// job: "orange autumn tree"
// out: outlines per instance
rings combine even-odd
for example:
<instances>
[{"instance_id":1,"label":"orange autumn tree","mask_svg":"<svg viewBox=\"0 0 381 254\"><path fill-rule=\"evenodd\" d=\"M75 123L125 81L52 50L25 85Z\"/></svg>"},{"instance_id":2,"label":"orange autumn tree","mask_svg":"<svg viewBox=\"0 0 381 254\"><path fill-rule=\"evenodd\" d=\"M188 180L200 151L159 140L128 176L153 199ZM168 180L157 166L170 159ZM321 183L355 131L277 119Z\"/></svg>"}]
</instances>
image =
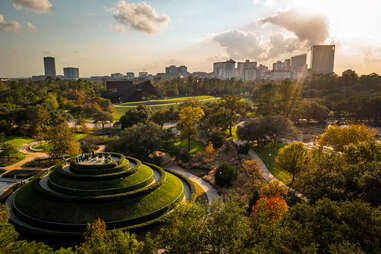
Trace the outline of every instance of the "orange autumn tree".
<instances>
[{"instance_id":1,"label":"orange autumn tree","mask_svg":"<svg viewBox=\"0 0 381 254\"><path fill-rule=\"evenodd\" d=\"M288 206L285 200L282 195L287 194L287 190L280 185L278 181L273 181L269 183L264 185L260 190L261 197L252 207L251 215L258 214L260 211L264 217L269 220L272 221L279 219L284 214L288 211Z\"/></svg>"},{"instance_id":2,"label":"orange autumn tree","mask_svg":"<svg viewBox=\"0 0 381 254\"><path fill-rule=\"evenodd\" d=\"M205 159L206 161L214 159L215 156L214 151L213 143L209 141L209 142L206 148L205 149Z\"/></svg>"}]
</instances>

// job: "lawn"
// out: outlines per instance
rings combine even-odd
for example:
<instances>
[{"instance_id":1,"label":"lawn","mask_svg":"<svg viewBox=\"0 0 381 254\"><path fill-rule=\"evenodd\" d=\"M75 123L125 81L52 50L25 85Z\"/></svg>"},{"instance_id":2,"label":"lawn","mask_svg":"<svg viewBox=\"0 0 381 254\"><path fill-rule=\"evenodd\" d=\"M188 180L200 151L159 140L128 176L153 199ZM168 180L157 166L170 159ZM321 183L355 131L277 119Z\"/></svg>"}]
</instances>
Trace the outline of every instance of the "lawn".
<instances>
[{"instance_id":1,"label":"lawn","mask_svg":"<svg viewBox=\"0 0 381 254\"><path fill-rule=\"evenodd\" d=\"M191 141L191 148L190 152L191 154L195 154L206 151L205 150L205 147L203 143L198 141L192 140ZM188 149L188 140L183 140L175 143L175 146L181 146L185 148L186 149Z\"/></svg>"},{"instance_id":2,"label":"lawn","mask_svg":"<svg viewBox=\"0 0 381 254\"><path fill-rule=\"evenodd\" d=\"M16 163L22 160L26 157L26 155L20 152L16 152L18 153L11 155L9 161L7 157L0 157L0 166L4 166L3 167L11 165Z\"/></svg>"},{"instance_id":3,"label":"lawn","mask_svg":"<svg viewBox=\"0 0 381 254\"><path fill-rule=\"evenodd\" d=\"M282 170L280 170L275 167L275 159L278 153L279 149L286 145L286 144L282 143L279 143L276 147L273 147L272 144L267 144L266 146L262 147L256 146L255 144L253 148L255 151L265 164L271 173L277 178L287 185L291 184L292 176L289 172Z\"/></svg>"},{"instance_id":4,"label":"lawn","mask_svg":"<svg viewBox=\"0 0 381 254\"><path fill-rule=\"evenodd\" d=\"M208 96L195 96L193 97L180 97L164 99L156 100L139 101L135 102L128 102L118 105L114 106L115 110L115 112L113 115L114 119L118 121L125 113L126 112L132 108L136 107L140 105L150 106L153 110L158 110L161 108L170 106L168 104L171 106L177 107L178 105L179 104L184 102L188 100L202 100L202 102L206 102L220 99L218 97Z\"/></svg>"},{"instance_id":5,"label":"lawn","mask_svg":"<svg viewBox=\"0 0 381 254\"><path fill-rule=\"evenodd\" d=\"M182 183L178 178L171 174L167 173L166 179L160 187L143 196L114 201L102 202L86 202L67 200L56 200L44 195L38 195L33 188L32 184L27 184L18 190L15 200L16 206L23 212L35 218L52 221L57 221L65 223L77 223L86 224L99 218L109 221L131 219L150 214L160 209L167 207L185 192L184 191Z\"/></svg>"},{"instance_id":6,"label":"lawn","mask_svg":"<svg viewBox=\"0 0 381 254\"><path fill-rule=\"evenodd\" d=\"M127 106L137 106L142 105L153 106L163 104L181 103L188 100L213 100L218 99L218 98L211 96L194 96L190 97L178 97L165 99L151 100L142 101L132 102L127 102L120 105Z\"/></svg>"},{"instance_id":7,"label":"lawn","mask_svg":"<svg viewBox=\"0 0 381 254\"><path fill-rule=\"evenodd\" d=\"M88 134L82 133L78 133L76 134L75 135L75 140L78 141L86 137L87 135L88 137Z\"/></svg>"},{"instance_id":8,"label":"lawn","mask_svg":"<svg viewBox=\"0 0 381 254\"><path fill-rule=\"evenodd\" d=\"M4 138L4 139L0 144L10 144L15 146L16 147L21 146L21 145L30 143L34 141L34 139L28 137L14 136L8 136Z\"/></svg>"},{"instance_id":9,"label":"lawn","mask_svg":"<svg viewBox=\"0 0 381 254\"><path fill-rule=\"evenodd\" d=\"M50 150L51 146L51 144L47 142L43 142L36 144L31 147L34 149L40 151L48 152Z\"/></svg>"}]
</instances>

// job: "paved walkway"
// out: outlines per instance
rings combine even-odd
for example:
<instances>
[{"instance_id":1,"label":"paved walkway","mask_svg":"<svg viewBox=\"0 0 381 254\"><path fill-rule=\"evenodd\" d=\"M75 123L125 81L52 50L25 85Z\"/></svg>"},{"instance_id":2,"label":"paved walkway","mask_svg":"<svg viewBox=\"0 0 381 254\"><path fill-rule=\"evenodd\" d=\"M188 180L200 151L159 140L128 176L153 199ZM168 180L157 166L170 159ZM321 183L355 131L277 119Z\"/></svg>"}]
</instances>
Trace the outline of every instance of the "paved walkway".
<instances>
[{"instance_id":1,"label":"paved walkway","mask_svg":"<svg viewBox=\"0 0 381 254\"><path fill-rule=\"evenodd\" d=\"M8 171L22 168L22 165L26 164L26 163L38 158L46 158L48 157L47 153L43 152L35 152L31 150L30 149L29 147L33 145L39 143L37 142L33 142L31 143L22 145L16 148L18 149L18 150L26 155L26 157L22 160L16 163L6 167L1 167L4 169Z\"/></svg>"},{"instance_id":2,"label":"paved walkway","mask_svg":"<svg viewBox=\"0 0 381 254\"><path fill-rule=\"evenodd\" d=\"M211 184L205 181L199 177L192 174L186 171L182 168L178 166L170 166L168 168L180 174L197 183L205 192L208 198L209 205L210 204L219 198L219 196L214 188L213 188Z\"/></svg>"}]
</instances>

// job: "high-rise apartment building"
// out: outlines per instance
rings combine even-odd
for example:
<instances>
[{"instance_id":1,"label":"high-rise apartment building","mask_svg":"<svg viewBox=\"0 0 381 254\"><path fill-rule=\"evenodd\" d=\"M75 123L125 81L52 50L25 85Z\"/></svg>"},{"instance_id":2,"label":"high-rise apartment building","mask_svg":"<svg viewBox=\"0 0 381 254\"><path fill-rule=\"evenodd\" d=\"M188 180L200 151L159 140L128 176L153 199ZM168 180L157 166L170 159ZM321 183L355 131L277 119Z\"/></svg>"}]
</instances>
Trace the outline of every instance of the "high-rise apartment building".
<instances>
[{"instance_id":1,"label":"high-rise apartment building","mask_svg":"<svg viewBox=\"0 0 381 254\"><path fill-rule=\"evenodd\" d=\"M165 75L166 79L175 79L181 77L187 77L188 75L187 67L185 66L180 66L178 67L174 65L173 65L166 67L165 71Z\"/></svg>"},{"instance_id":2,"label":"high-rise apartment building","mask_svg":"<svg viewBox=\"0 0 381 254\"><path fill-rule=\"evenodd\" d=\"M55 59L54 57L44 57L44 65L45 75L46 77L50 77L55 79L56 78L56 74Z\"/></svg>"},{"instance_id":3,"label":"high-rise apartment building","mask_svg":"<svg viewBox=\"0 0 381 254\"><path fill-rule=\"evenodd\" d=\"M221 79L230 79L234 78L235 74L235 61L231 59L225 62L220 62L214 63L213 68L213 73L216 78Z\"/></svg>"},{"instance_id":4,"label":"high-rise apartment building","mask_svg":"<svg viewBox=\"0 0 381 254\"><path fill-rule=\"evenodd\" d=\"M314 45L316 46L312 46L311 51L312 52L311 59L311 70L312 74L328 74L334 72L334 63L335 49L335 45Z\"/></svg>"},{"instance_id":5,"label":"high-rise apartment building","mask_svg":"<svg viewBox=\"0 0 381 254\"><path fill-rule=\"evenodd\" d=\"M133 80L135 77L135 76L134 72L127 72L126 74L126 78L129 80Z\"/></svg>"},{"instance_id":6,"label":"high-rise apartment building","mask_svg":"<svg viewBox=\"0 0 381 254\"><path fill-rule=\"evenodd\" d=\"M246 60L245 62L238 62L237 65L237 78L246 81L251 81L256 80L257 76L257 62L250 62L250 60Z\"/></svg>"},{"instance_id":7,"label":"high-rise apartment building","mask_svg":"<svg viewBox=\"0 0 381 254\"><path fill-rule=\"evenodd\" d=\"M64 79L67 80L78 80L79 78L79 68L69 67L67 67L63 69L64 71Z\"/></svg>"},{"instance_id":8,"label":"high-rise apartment building","mask_svg":"<svg viewBox=\"0 0 381 254\"><path fill-rule=\"evenodd\" d=\"M301 54L303 55L299 55L291 57L291 70L294 72L298 72L303 71L307 69L307 54Z\"/></svg>"}]
</instances>

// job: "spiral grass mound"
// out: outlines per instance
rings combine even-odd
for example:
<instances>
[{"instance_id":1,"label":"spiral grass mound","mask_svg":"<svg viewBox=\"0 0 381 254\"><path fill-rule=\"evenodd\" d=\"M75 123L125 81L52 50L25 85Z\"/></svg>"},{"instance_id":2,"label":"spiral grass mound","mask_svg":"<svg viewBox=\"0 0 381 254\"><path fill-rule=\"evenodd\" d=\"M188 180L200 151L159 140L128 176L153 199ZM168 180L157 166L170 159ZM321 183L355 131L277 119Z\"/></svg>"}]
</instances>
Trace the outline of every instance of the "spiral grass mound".
<instances>
[{"instance_id":1,"label":"spiral grass mound","mask_svg":"<svg viewBox=\"0 0 381 254\"><path fill-rule=\"evenodd\" d=\"M11 222L20 230L34 233L66 236L82 235L88 224L99 218L105 221L108 229L120 228L125 229L132 229L149 225L157 221L176 206L180 202L186 199L185 194L185 188L192 189L187 181L152 164L144 164L139 160L114 153L100 153L93 156L89 155L81 161L79 156L65 165L56 167L48 176L35 180L19 189L8 201L11 207Z\"/></svg>"}]
</instances>

